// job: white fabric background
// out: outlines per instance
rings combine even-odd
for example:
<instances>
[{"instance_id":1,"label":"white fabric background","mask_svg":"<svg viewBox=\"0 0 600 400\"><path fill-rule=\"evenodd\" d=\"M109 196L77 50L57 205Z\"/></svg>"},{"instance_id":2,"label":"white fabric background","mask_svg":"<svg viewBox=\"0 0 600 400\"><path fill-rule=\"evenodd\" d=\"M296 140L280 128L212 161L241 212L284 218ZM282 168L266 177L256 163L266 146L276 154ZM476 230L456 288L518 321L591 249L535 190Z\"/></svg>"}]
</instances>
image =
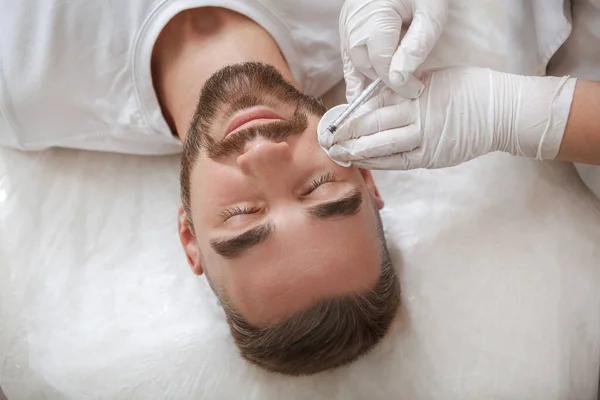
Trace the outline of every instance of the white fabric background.
<instances>
[{"instance_id":1,"label":"white fabric background","mask_svg":"<svg viewBox=\"0 0 600 400\"><path fill-rule=\"evenodd\" d=\"M375 173L386 204L382 217L403 290L401 314L388 339L369 355L350 366L312 377L289 378L272 375L244 364L237 355L221 311L203 278L194 277L187 267L177 239L175 217L178 204L178 157L140 157L62 150L26 154L0 148L0 385L9 399L329 399L595 399L600 355L600 202L585 188L571 164L541 163L494 154L449 170ZM450 26L431 61L434 65L473 64L501 67L509 55L503 42L501 1L478 2L453 10ZM480 24L483 17L497 24Z\"/></svg>"}]
</instances>

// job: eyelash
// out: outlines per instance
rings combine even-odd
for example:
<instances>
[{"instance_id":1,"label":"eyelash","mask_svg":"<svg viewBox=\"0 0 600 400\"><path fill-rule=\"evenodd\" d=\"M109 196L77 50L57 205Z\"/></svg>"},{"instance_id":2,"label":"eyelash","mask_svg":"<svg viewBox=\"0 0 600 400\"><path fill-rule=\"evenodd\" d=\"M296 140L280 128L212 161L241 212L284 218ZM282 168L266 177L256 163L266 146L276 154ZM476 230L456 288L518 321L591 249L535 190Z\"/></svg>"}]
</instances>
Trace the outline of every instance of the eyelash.
<instances>
[{"instance_id":1,"label":"eyelash","mask_svg":"<svg viewBox=\"0 0 600 400\"><path fill-rule=\"evenodd\" d=\"M306 191L301 196L305 196L310 194L311 193L319 187L324 184L327 183L335 182L337 179L337 175L334 173L330 173L328 172L317 179L313 180Z\"/></svg>"},{"instance_id":2,"label":"eyelash","mask_svg":"<svg viewBox=\"0 0 600 400\"><path fill-rule=\"evenodd\" d=\"M254 214L260 211L260 208L256 207L232 207L232 208L222 211L219 215L222 220L225 221L237 215L248 214Z\"/></svg>"},{"instance_id":3,"label":"eyelash","mask_svg":"<svg viewBox=\"0 0 600 400\"><path fill-rule=\"evenodd\" d=\"M224 222L231 218L238 215L248 215L258 213L261 209L258 207L237 207L237 206L225 210L220 213L219 216ZM319 187L324 184L334 182L337 180L337 175L334 173L327 173L316 179L311 182L308 188L301 196L306 196L313 192Z\"/></svg>"}]
</instances>

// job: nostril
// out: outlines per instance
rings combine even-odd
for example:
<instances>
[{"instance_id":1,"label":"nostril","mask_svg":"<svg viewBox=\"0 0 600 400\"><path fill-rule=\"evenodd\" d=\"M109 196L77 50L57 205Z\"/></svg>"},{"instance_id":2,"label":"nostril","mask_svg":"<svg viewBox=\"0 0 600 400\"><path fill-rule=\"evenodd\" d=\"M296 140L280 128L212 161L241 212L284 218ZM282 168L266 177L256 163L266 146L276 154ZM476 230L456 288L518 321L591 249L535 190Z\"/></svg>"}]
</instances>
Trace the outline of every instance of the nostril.
<instances>
[{"instance_id":1,"label":"nostril","mask_svg":"<svg viewBox=\"0 0 600 400\"><path fill-rule=\"evenodd\" d=\"M243 170L247 172L259 172L256 170L278 168L282 163L286 163L292 159L292 155L291 150L287 142L275 142L268 140L256 140L246 145L242 153L238 156L237 161L238 166Z\"/></svg>"},{"instance_id":2,"label":"nostril","mask_svg":"<svg viewBox=\"0 0 600 400\"><path fill-rule=\"evenodd\" d=\"M280 154L290 153L289 146L285 141L275 141L263 139L256 139L246 144L243 150L244 153L282 153Z\"/></svg>"}]
</instances>

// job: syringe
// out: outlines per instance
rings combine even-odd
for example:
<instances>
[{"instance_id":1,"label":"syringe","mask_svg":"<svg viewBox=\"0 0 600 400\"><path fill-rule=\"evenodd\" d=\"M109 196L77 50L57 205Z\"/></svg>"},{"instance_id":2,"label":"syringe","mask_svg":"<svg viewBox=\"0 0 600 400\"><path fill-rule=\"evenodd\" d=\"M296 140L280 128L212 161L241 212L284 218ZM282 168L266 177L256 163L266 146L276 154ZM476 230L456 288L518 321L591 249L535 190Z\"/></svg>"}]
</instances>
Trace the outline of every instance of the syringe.
<instances>
[{"instance_id":1,"label":"syringe","mask_svg":"<svg viewBox=\"0 0 600 400\"><path fill-rule=\"evenodd\" d=\"M361 106L369 99L370 99L382 83L382 80L379 78L374 81L361 93L359 97L350 104L348 106L340 116L334 120L332 124L327 127L327 130L332 134Z\"/></svg>"}]
</instances>

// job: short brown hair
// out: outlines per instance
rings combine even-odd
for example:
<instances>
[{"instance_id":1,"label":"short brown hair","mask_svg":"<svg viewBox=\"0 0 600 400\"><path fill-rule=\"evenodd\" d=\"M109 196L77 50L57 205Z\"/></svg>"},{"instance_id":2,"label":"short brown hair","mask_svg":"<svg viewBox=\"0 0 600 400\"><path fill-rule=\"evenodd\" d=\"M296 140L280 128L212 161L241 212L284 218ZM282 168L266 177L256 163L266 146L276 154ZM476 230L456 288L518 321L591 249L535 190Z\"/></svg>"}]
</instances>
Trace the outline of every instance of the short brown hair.
<instances>
[{"instance_id":1,"label":"short brown hair","mask_svg":"<svg viewBox=\"0 0 600 400\"><path fill-rule=\"evenodd\" d=\"M220 296L233 338L243 358L256 365L273 372L296 376L313 374L348 364L367 352L383 339L394 319L400 304L400 284L394 269L383 237L383 233L380 228L381 246L381 275L375 287L367 293L347 295L343 297L327 299L279 323L262 328L251 325L227 300L226 296Z\"/></svg>"}]
</instances>

